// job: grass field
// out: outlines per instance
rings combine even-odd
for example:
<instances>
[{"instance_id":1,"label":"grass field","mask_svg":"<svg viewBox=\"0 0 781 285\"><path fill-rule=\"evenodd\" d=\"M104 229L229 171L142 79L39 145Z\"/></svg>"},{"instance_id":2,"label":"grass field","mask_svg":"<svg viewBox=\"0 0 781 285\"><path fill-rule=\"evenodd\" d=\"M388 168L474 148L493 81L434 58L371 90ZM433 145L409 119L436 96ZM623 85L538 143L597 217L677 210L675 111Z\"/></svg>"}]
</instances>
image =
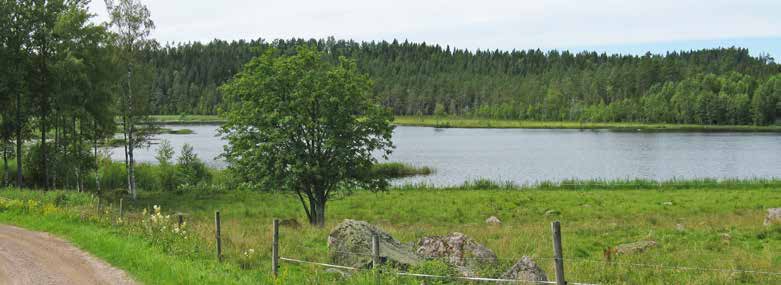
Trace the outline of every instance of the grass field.
<instances>
[{"instance_id":1,"label":"grass field","mask_svg":"<svg viewBox=\"0 0 781 285\"><path fill-rule=\"evenodd\" d=\"M604 123L561 121L540 121L487 119L456 117L445 117L439 118L432 116L395 116L394 124L401 126L420 126L444 128L515 128L538 129L608 129L620 131L646 131L669 132L781 132L781 126L777 125L765 126L741 125L707 125L685 124L658 124L636 123ZM216 124L223 123L224 119L211 115L189 115L185 116L169 115L157 115L151 117L156 121L166 124Z\"/></svg>"},{"instance_id":2,"label":"grass field","mask_svg":"<svg viewBox=\"0 0 781 285\"><path fill-rule=\"evenodd\" d=\"M364 220L378 225L403 242L414 242L423 236L462 232L491 248L501 260L501 266L482 272L488 275L498 275L522 255L531 255L552 278L553 272L550 227L551 220L561 220L562 226L566 273L569 281L609 284L766 284L781 283L781 275L754 273L746 271L779 272L781 267L781 228L762 226L763 218L767 208L781 206L781 185L776 182L754 182L718 184L702 184L694 182L681 189L671 184L653 187L650 183L641 189L617 185L603 188L585 186L576 190L550 186L520 190L471 190L467 187L456 190L410 188L378 193L358 192L329 202L326 227L321 229L304 225L297 229L285 227L281 228L281 256L327 262L327 236L330 229L345 218ZM306 224L298 199L288 194L247 192L177 194L144 192L139 200L126 207L136 215L145 208L160 204L164 214L183 212L198 246L190 246L184 255L165 246L141 242L145 237L106 225L48 215L38 218L5 212L0 214L0 221L45 230L51 229L122 268L143 280L166 280L176 284L176 273L130 266L150 257L181 265L182 274L191 270L214 276L202 283L222 283L220 278L232 278L236 283L269 282L271 234L270 225L273 218L294 219ZM358 274L346 280L313 266L282 263L280 284L366 284L374 282L369 273ZM602 251L606 248L641 240L655 240L659 246L640 254L621 256L610 263L605 262ZM213 261L213 216L215 210L221 210L226 263L220 265ZM133 247L125 249L127 256L112 257L109 244L105 249L90 245L98 239L127 240ZM0 190L0 195L11 199L54 201L57 194ZM418 279L385 276L387 283L420 284ZM483 221L493 214L504 222L501 226L487 226ZM107 236L82 237L90 234L68 229L79 228ZM135 249L145 256L133 257ZM107 201L118 201L116 197L107 197ZM245 255L252 248L255 254Z\"/></svg>"}]
</instances>

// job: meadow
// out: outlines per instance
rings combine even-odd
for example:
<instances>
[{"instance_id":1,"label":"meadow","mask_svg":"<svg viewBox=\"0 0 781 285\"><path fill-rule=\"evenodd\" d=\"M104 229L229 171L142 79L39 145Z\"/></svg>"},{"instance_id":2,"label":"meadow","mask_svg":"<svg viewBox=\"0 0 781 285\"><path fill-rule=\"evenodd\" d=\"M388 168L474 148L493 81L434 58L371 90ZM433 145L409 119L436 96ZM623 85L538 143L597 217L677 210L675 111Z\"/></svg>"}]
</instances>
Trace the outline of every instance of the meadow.
<instances>
[{"instance_id":1,"label":"meadow","mask_svg":"<svg viewBox=\"0 0 781 285\"><path fill-rule=\"evenodd\" d=\"M328 263L327 237L330 229L344 219L364 220L379 226L402 242L414 242L425 236L462 232L495 251L501 264L484 270L483 275L497 276L523 255L531 256L553 278L550 221L561 220L567 279L572 282L611 284L768 284L781 282L781 227L766 227L762 223L767 208L781 206L781 182L760 180L719 182L703 180L661 183L597 182L547 184L525 187L478 182L448 189L441 189L410 185L378 193L359 191L336 198L328 204L327 223L324 228L309 227L296 197L285 193L243 191L193 192L142 192L138 201L126 201L127 222L144 219L138 214L160 205L163 216L183 212L194 241L179 246L145 235L142 231L125 229L99 218L97 222L83 219L84 212L93 213L96 206L90 194L63 192L0 191L0 196L21 201L39 200L41 205L54 204L63 195L81 203L61 206L63 210L37 217L0 210L0 221L58 233L113 263L113 253L91 245L97 239L116 240L115 247L128 250L117 265L143 280L155 280L155 284L178 283L188 280L180 274L209 275L202 283L274 283L270 276L271 223L274 218L298 220L302 227L283 227L280 232L281 256ZM358 273L346 279L319 267L282 262L277 284L366 284L375 282L370 272ZM659 246L642 253L619 256L607 262L603 256L604 249L641 240L655 240ZM173 273L160 270L141 272L146 267L134 265L150 258L130 252L135 245L179 270ZM215 262L213 215L218 209L221 213L225 263ZM103 196L104 216L115 216L120 193L113 192ZM384 274L387 283L419 284L420 280ZM107 237L80 237L85 234L70 227L94 229ZM442 274L436 265L410 269L415 272ZM503 221L501 226L488 225L483 221L490 216L496 216Z\"/></svg>"}]
</instances>

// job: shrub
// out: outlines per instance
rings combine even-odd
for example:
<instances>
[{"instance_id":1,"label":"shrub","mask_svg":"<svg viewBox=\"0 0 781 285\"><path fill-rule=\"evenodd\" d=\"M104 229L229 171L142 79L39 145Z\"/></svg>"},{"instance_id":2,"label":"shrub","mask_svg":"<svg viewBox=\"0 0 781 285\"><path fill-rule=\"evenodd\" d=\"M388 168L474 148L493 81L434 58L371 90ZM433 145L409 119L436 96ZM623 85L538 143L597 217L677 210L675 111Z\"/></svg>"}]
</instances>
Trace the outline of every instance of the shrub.
<instances>
[{"instance_id":1,"label":"shrub","mask_svg":"<svg viewBox=\"0 0 781 285\"><path fill-rule=\"evenodd\" d=\"M198 184L201 182L210 182L210 175L205 164L197 156L194 152L192 146L188 144L184 144L176 165L178 178L179 183Z\"/></svg>"}]
</instances>

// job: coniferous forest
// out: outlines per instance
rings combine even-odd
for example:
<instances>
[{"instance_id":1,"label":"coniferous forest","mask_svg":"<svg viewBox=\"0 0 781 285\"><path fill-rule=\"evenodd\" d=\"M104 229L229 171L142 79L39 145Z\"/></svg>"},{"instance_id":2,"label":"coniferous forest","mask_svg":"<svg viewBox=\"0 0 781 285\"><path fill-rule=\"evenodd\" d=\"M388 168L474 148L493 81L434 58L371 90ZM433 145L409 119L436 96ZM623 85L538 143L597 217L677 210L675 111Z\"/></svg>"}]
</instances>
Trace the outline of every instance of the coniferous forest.
<instances>
[{"instance_id":1,"label":"coniferous forest","mask_svg":"<svg viewBox=\"0 0 781 285\"><path fill-rule=\"evenodd\" d=\"M331 38L324 40L266 40L177 44L147 51L146 57L157 72L152 95L154 114L217 114L222 102L218 87L240 70L245 62L271 48L281 54L292 54L299 45L315 46L335 60L340 56L356 59L360 71L369 74L374 83L373 92L398 115L444 115L486 118L558 121L680 123L715 125L755 124L764 125L773 123L779 113L781 93L781 68L770 56L754 57L744 48L727 48L674 52L663 55L648 54L641 56L583 52L527 50L515 51L471 51L422 43L398 42L370 42L338 41Z\"/></svg>"}]
</instances>

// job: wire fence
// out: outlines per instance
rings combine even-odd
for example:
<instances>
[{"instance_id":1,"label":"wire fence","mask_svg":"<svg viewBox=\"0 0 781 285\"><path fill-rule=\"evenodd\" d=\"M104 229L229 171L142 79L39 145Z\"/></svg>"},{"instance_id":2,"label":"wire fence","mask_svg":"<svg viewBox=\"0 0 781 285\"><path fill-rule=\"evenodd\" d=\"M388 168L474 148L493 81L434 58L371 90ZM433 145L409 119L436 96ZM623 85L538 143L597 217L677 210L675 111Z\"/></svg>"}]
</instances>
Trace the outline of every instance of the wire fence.
<instances>
[{"instance_id":1,"label":"wire fence","mask_svg":"<svg viewBox=\"0 0 781 285\"><path fill-rule=\"evenodd\" d=\"M772 278L781 277L781 271L773 271L746 269L716 268L710 267L684 266L665 264L658 264L627 262L616 261L609 259L605 260L582 258L566 258L562 256L533 256L531 260L549 260L555 263L556 270L555 281L536 281L483 277L441 275L410 272L398 272L390 271L386 274L418 278L452 280L475 281L502 283L553 284L593 284L591 283L569 282L564 283L563 262L576 263L586 263L604 266L620 266L632 268L649 268L674 272L688 271L717 272L731 274L750 274L768 276ZM297 258L276 256L272 257L286 262L355 271L361 271L370 270L370 268L360 268L306 260ZM358 252L339 250L331 250L332 253L373 258L372 264L380 260L379 245L374 246L370 245L366 251ZM469 256L456 258L459 262L478 261L489 261L494 263L498 261L504 261L517 262L524 257L516 258L482 257ZM554 226L554 244L556 244L556 236L561 234ZM378 242L375 234L372 243ZM447 262L448 258L437 258Z\"/></svg>"},{"instance_id":2,"label":"wire fence","mask_svg":"<svg viewBox=\"0 0 781 285\"><path fill-rule=\"evenodd\" d=\"M515 283L538 284L558 284L554 281L533 281L529 280L507 279L498 278L476 277L454 276L437 275L405 272L391 272L389 273L401 276L434 279L455 280L478 281L502 283ZM366 269L336 265L325 263L315 262L296 259L285 257L280 257L279 259L284 261L301 264L305 264L331 268L357 271L368 270ZM566 284L579 285L594 285L591 283L587 283L569 282Z\"/></svg>"}]
</instances>

